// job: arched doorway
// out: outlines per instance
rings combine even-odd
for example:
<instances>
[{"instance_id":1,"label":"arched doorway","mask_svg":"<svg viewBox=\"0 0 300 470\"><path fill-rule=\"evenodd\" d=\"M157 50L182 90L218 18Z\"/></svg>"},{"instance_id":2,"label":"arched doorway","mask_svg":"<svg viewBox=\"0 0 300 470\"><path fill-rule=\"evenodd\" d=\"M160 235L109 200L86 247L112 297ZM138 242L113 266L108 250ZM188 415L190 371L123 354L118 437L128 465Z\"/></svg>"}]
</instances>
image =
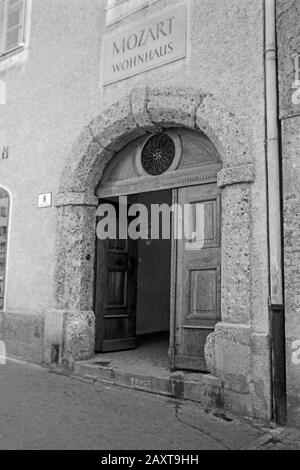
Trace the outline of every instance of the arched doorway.
<instances>
[{"instance_id":1,"label":"arched doorway","mask_svg":"<svg viewBox=\"0 0 300 470\"><path fill-rule=\"evenodd\" d=\"M76 362L93 358L95 354L95 313L94 309L95 277L96 214L99 201L96 189L109 162L130 143L141 137L173 128L183 128L202 132L215 147L222 162L222 169L217 176L217 187L222 190L222 253L221 320L206 341L205 356L208 369L214 377L226 383L226 397L228 408L254 416L270 416L270 357L268 323L268 310L254 291L260 286L261 296L267 279L259 274L261 261L264 256L266 236L261 231L261 219L265 217L260 189L264 181L264 171L258 172L256 166L258 160L262 163L263 159L256 159L255 137L249 129L246 116L239 114L238 118L220 99L202 91L177 88L144 88L134 88L131 93L101 112L90 124L85 127L71 149L60 183L59 193L56 198L57 216L57 234L55 279L56 309L47 313L49 319L45 324L45 348L46 362L51 361L51 348L58 348L59 363L72 369ZM200 185L205 182L198 169L194 175L172 181L179 183L175 189ZM177 292L172 291L170 297L172 307ZM175 332L176 324L171 322L170 329ZM254 353L258 358L256 362L251 360ZM215 173L212 184L216 184Z\"/></svg>"},{"instance_id":2,"label":"arched doorway","mask_svg":"<svg viewBox=\"0 0 300 470\"><path fill-rule=\"evenodd\" d=\"M71 149L61 178L59 192L55 201L57 209L57 228L55 286L56 309L50 312L45 328L45 348L46 362L51 361L51 348L58 346L60 363L69 368L73 367L76 361L93 358L95 354L95 314L94 309L95 277L96 213L99 202L96 190L104 170L115 155L136 139L172 128L183 128L202 132L217 150L223 169L212 176L212 180L222 191L222 266L221 321L216 325L215 332L206 340L206 360L209 371L217 377L226 380L234 390L237 376L256 377L256 371L252 371L250 362L244 365L242 373L235 359L240 352L247 350L247 358L251 355L252 337L257 332L251 329L252 307L251 299L252 273L249 260L257 259L257 253L253 251L252 227L253 221L252 187L255 181L254 152L253 141L246 131L247 125L242 117L237 118L220 100L200 90L143 87L133 89L131 93L109 107L84 128ZM210 172L202 173L198 170L192 175L184 175L180 181L177 174L173 181L180 188L209 182ZM268 365L267 343L268 338L265 334L263 360ZM172 290L170 295L171 309L177 292ZM175 331L176 325L171 321L170 330ZM259 387L265 383L258 377ZM225 365L223 359L225 351L227 359Z\"/></svg>"},{"instance_id":3,"label":"arched doorway","mask_svg":"<svg viewBox=\"0 0 300 470\"><path fill-rule=\"evenodd\" d=\"M118 152L105 168L96 192L99 198L102 218L99 222L102 228L110 224L110 217L116 217L117 226L126 204L126 230L130 226L129 215L139 214L139 236L131 238L127 231L126 236L120 237L120 231L97 240L96 299L95 305L96 325L96 352L107 352L134 349L147 335L160 339L161 346L163 334L168 340L169 366L173 369L206 371L205 348L206 338L212 333L217 322L221 320L221 191L217 185L217 175L222 167L221 160L215 147L205 134L200 131L179 127L172 127L134 139ZM147 217L147 227L141 228L141 213ZM187 230L196 234L187 239ZM198 240L196 233L199 228Z\"/></svg>"}]
</instances>

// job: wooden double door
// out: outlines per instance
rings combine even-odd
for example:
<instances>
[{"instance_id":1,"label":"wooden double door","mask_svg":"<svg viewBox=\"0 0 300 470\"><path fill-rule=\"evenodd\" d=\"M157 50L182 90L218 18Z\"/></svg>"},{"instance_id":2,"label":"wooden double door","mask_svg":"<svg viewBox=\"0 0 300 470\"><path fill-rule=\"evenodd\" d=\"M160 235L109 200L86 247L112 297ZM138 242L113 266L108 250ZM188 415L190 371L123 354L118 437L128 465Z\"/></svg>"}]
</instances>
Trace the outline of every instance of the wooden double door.
<instances>
[{"instance_id":1,"label":"wooden double door","mask_svg":"<svg viewBox=\"0 0 300 470\"><path fill-rule=\"evenodd\" d=\"M177 203L182 216L173 218L172 245L170 260L170 278L166 281L172 284L166 286L173 297L170 302L170 346L170 369L207 371L204 351L205 343L208 335L213 332L216 324L220 318L221 262L221 194L215 183L173 190L173 202ZM97 245L96 293L95 311L96 315L96 352L117 351L136 348L136 340L137 296L139 263L138 244L136 240L98 240ZM190 240L187 228L197 233L196 240Z\"/></svg>"}]
</instances>

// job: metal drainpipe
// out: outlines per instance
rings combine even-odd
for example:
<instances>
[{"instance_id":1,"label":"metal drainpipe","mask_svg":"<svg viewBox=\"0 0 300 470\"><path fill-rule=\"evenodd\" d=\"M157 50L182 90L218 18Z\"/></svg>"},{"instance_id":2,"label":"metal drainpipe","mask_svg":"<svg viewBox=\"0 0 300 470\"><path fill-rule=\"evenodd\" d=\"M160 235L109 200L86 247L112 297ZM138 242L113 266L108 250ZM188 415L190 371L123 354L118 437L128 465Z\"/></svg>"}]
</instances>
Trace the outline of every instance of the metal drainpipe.
<instances>
[{"instance_id":1,"label":"metal drainpipe","mask_svg":"<svg viewBox=\"0 0 300 470\"><path fill-rule=\"evenodd\" d=\"M281 190L281 175L279 133L278 98L277 57L276 24L276 0L265 0L265 69L266 91L266 145L268 180L268 205L269 253L270 287L270 319L272 359L273 419L282 426L286 423L286 380L285 357L285 329L283 283L282 246Z\"/></svg>"}]
</instances>

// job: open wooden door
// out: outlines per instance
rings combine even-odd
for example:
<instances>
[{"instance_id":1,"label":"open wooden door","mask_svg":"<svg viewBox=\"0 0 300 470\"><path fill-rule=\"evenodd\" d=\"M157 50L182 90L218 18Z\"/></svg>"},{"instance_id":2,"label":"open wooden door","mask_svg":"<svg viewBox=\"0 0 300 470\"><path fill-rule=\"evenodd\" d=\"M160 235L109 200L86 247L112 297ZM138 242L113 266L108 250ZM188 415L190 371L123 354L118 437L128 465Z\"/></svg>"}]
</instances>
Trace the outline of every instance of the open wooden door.
<instances>
[{"instance_id":1,"label":"open wooden door","mask_svg":"<svg viewBox=\"0 0 300 470\"><path fill-rule=\"evenodd\" d=\"M175 308L176 314L175 352L174 363L175 369L182 369L198 371L207 371L204 351L205 343L208 335L213 332L216 324L220 319L220 295L221 281L220 277L221 261L221 231L220 214L221 198L220 191L214 183L206 185L191 187L178 190L178 202L181 206L190 205L190 217L195 227L196 210L200 213L204 224L202 231L203 244L191 245L184 239L177 242L176 306Z\"/></svg>"},{"instance_id":2,"label":"open wooden door","mask_svg":"<svg viewBox=\"0 0 300 470\"><path fill-rule=\"evenodd\" d=\"M118 238L114 240L101 240L97 239L97 257L96 286L95 312L96 316L96 352L106 352L133 349L136 347L136 308L137 264L137 242L132 240L122 240ZM116 204L115 208L118 216L118 208Z\"/></svg>"}]
</instances>

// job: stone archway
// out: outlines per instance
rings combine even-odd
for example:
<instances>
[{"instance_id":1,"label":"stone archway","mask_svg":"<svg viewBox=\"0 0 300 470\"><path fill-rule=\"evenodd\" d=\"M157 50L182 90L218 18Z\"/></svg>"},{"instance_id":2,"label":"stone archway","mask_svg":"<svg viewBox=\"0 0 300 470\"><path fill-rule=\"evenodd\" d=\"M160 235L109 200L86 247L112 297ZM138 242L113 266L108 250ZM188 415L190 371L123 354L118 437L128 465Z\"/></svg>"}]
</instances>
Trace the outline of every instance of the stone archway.
<instances>
[{"instance_id":1,"label":"stone archway","mask_svg":"<svg viewBox=\"0 0 300 470\"><path fill-rule=\"evenodd\" d=\"M251 184L255 179L251 138L245 134L243 122L237 120L231 112L211 95L198 90L138 88L104 111L85 128L71 149L61 180L59 193L56 199L57 215L57 233L55 282L57 311L50 312L45 334L46 361L53 344L60 344L60 363L71 368L75 361L87 359L94 355L95 322L93 310L95 233L97 199L94 192L105 167L114 154L135 138L167 127L178 126L201 130L215 144L223 163L223 169L218 176L218 184L223 190L223 203L222 306L222 322L217 325L216 331L207 343L207 361L211 372L223 379L234 382L236 372L232 356L246 350L249 357L251 346L250 312L251 284L250 260L251 256ZM245 365L245 376L252 375L250 359ZM228 363L224 364L219 354L226 348Z\"/></svg>"},{"instance_id":2,"label":"stone archway","mask_svg":"<svg viewBox=\"0 0 300 470\"><path fill-rule=\"evenodd\" d=\"M252 147L244 130L246 126L212 96L201 91L185 89L165 89L136 88L132 90L131 94L125 97L105 110L88 125L83 130L70 151L61 180L59 190L58 203L69 200L67 195L76 193L94 196L94 190L100 179L104 168L114 153L118 151L134 138L144 135L148 132L157 132L160 128L178 126L200 129L213 143L221 156L224 168L235 167L252 163Z\"/></svg>"}]
</instances>

